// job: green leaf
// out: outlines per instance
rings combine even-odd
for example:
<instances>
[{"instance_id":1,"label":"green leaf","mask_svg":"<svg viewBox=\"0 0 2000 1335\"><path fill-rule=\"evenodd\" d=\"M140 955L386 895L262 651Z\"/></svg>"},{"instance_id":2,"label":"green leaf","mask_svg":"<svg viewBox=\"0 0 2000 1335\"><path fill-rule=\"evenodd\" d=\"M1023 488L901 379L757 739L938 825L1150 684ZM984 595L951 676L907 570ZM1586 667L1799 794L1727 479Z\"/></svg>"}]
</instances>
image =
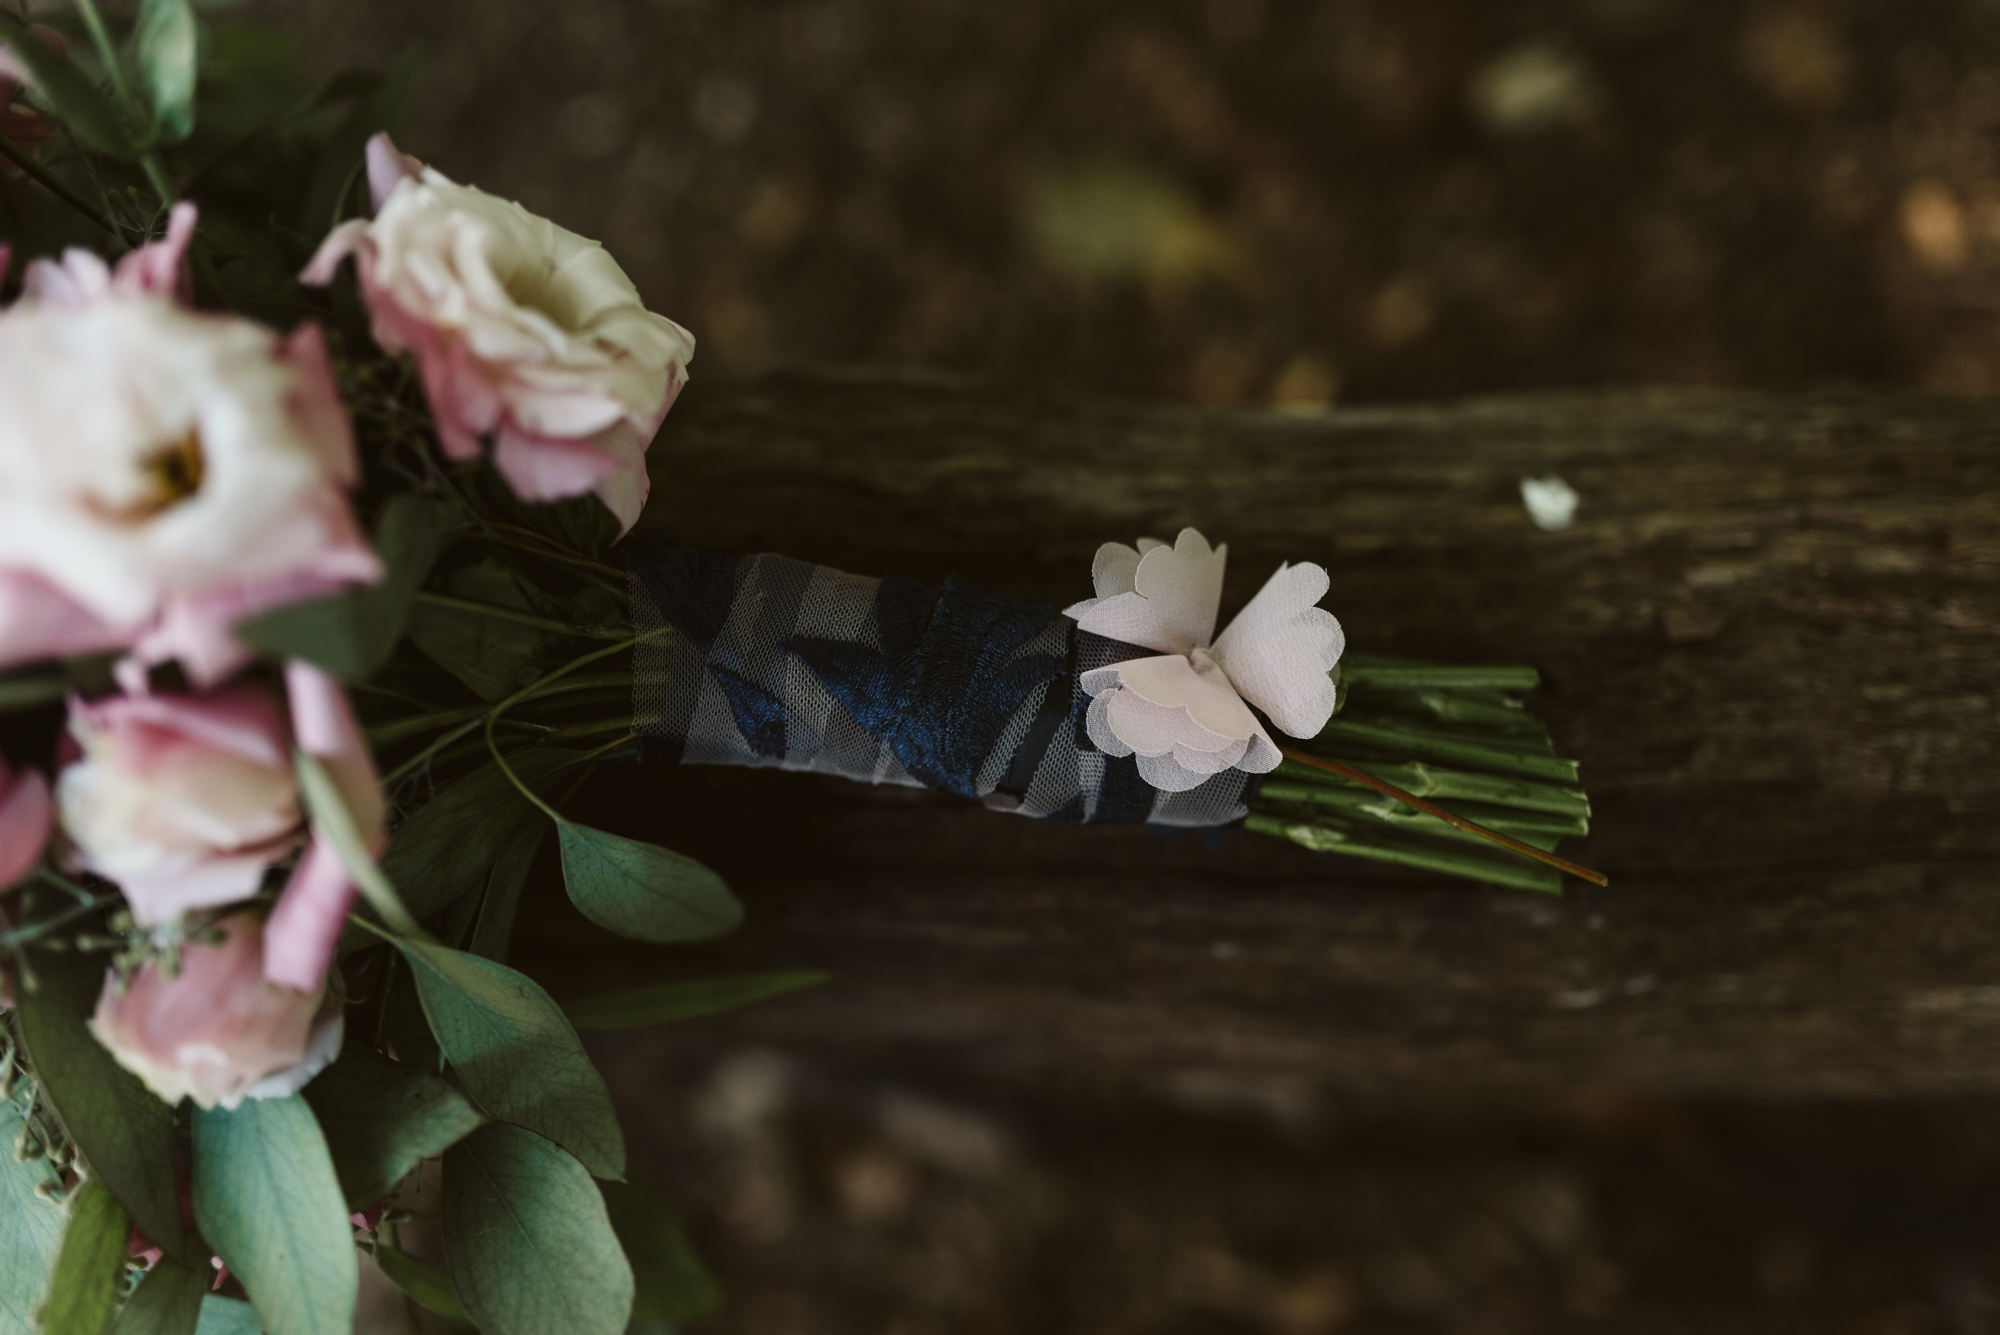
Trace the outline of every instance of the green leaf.
<instances>
[{"instance_id":1,"label":"green leaf","mask_svg":"<svg viewBox=\"0 0 2000 1335\"><path fill-rule=\"evenodd\" d=\"M193 127L199 48L199 27L189 0L141 0L132 38L133 54L148 104L166 142L179 143L188 137Z\"/></svg>"},{"instance_id":2,"label":"green leaf","mask_svg":"<svg viewBox=\"0 0 2000 1335\"><path fill-rule=\"evenodd\" d=\"M0 1099L0 1259L0 1335L26 1335L36 1329L35 1316L45 1299L65 1233L62 1207L34 1193L60 1188L60 1179L45 1157L17 1161L13 1151L26 1125L22 1109L10 1098Z\"/></svg>"},{"instance_id":3,"label":"green leaf","mask_svg":"<svg viewBox=\"0 0 2000 1335\"><path fill-rule=\"evenodd\" d=\"M492 865L468 950L472 953L505 964L521 897L527 877L546 832L545 822L530 819L520 823L509 837Z\"/></svg>"},{"instance_id":4,"label":"green leaf","mask_svg":"<svg viewBox=\"0 0 2000 1335\"><path fill-rule=\"evenodd\" d=\"M720 1308L723 1296L721 1287L693 1247L670 1205L657 1193L635 1184L599 1183L611 1222L632 1268L635 1281L634 1317L668 1323L697 1319Z\"/></svg>"},{"instance_id":5,"label":"green leaf","mask_svg":"<svg viewBox=\"0 0 2000 1335\"><path fill-rule=\"evenodd\" d=\"M543 1335L554 1330L584 1335L622 1335L633 1309L634 1277L608 1217L604 1200L584 1167L554 1144L518 1127L496 1124L483 1127L444 1156L444 1239L449 1265L463 1303L485 1335Z\"/></svg>"},{"instance_id":6,"label":"green leaf","mask_svg":"<svg viewBox=\"0 0 2000 1335\"><path fill-rule=\"evenodd\" d=\"M47 1302L41 1314L41 1326L46 1335L100 1335L109 1323L121 1292L131 1227L128 1216L106 1189L94 1180L86 1180L71 1193L66 1204L68 1219Z\"/></svg>"},{"instance_id":7,"label":"green leaf","mask_svg":"<svg viewBox=\"0 0 2000 1335\"><path fill-rule=\"evenodd\" d=\"M295 1095L280 1099L247 1100L235 1110L196 1110L193 1119L193 1204L200 1230L245 1288L267 1335L352 1335L359 1275L349 1214L325 1140L306 1100Z\"/></svg>"},{"instance_id":8,"label":"green leaf","mask_svg":"<svg viewBox=\"0 0 2000 1335\"><path fill-rule=\"evenodd\" d=\"M413 99L423 60L422 48L414 45L404 48L365 100L357 103L331 134L323 150L294 226L304 237L319 238L340 220L335 216L353 182L363 177L363 155L368 138L381 131L396 133L401 127Z\"/></svg>"},{"instance_id":9,"label":"green leaf","mask_svg":"<svg viewBox=\"0 0 2000 1335\"><path fill-rule=\"evenodd\" d=\"M210 1293L202 1299L196 1335L261 1335L263 1329L251 1304Z\"/></svg>"},{"instance_id":10,"label":"green leaf","mask_svg":"<svg viewBox=\"0 0 2000 1335\"><path fill-rule=\"evenodd\" d=\"M541 816L495 765L490 763L447 787L399 826L381 864L414 916L425 918L483 885L496 859L509 851L512 834L528 822L540 822ZM533 785L583 753L571 750L544 748L510 754L507 761L524 783Z\"/></svg>"},{"instance_id":11,"label":"green leaf","mask_svg":"<svg viewBox=\"0 0 2000 1335\"><path fill-rule=\"evenodd\" d=\"M576 998L564 1003L565 1014L578 1030L630 1028L728 1011L768 998L824 982L831 975L815 972L774 972L669 982Z\"/></svg>"},{"instance_id":12,"label":"green leaf","mask_svg":"<svg viewBox=\"0 0 2000 1335\"><path fill-rule=\"evenodd\" d=\"M624 1177L624 1141L605 1085L563 1013L536 982L504 965L430 943L400 940L396 943L409 960L432 1031L466 1091L491 1116L538 1132L575 1154L595 1176L615 1179Z\"/></svg>"},{"instance_id":13,"label":"green leaf","mask_svg":"<svg viewBox=\"0 0 2000 1335\"><path fill-rule=\"evenodd\" d=\"M111 1329L113 1335L195 1335L203 1312L204 1300L211 1283L195 1272L169 1259L161 1259L145 1276L119 1313Z\"/></svg>"},{"instance_id":14,"label":"green leaf","mask_svg":"<svg viewBox=\"0 0 2000 1335\"><path fill-rule=\"evenodd\" d=\"M389 500L378 523L374 544L388 571L382 583L324 599L292 605L238 623L234 634L246 645L270 656L303 658L350 682L365 679L385 664L407 625L415 596L435 562L461 529L461 521L448 509L420 495L403 493Z\"/></svg>"},{"instance_id":15,"label":"green leaf","mask_svg":"<svg viewBox=\"0 0 2000 1335\"><path fill-rule=\"evenodd\" d=\"M16 1000L23 1038L44 1092L98 1180L108 1188L149 1240L185 1262L192 1259L182 1223L179 1189L175 1173L174 1111L115 1061L90 1032L85 1019L93 1012L104 977L100 956L41 954L35 959L39 988L21 991Z\"/></svg>"},{"instance_id":16,"label":"green leaf","mask_svg":"<svg viewBox=\"0 0 2000 1335\"><path fill-rule=\"evenodd\" d=\"M303 1092L322 1129L348 1208L359 1212L383 1200L423 1159L435 1157L484 1122L467 1100L434 1074L380 1057L358 1043L349 1042L339 1059L311 1082Z\"/></svg>"},{"instance_id":17,"label":"green leaf","mask_svg":"<svg viewBox=\"0 0 2000 1335\"><path fill-rule=\"evenodd\" d=\"M410 636L421 650L488 703L505 698L533 679L534 666L552 637L547 630L450 606L419 602L412 612ZM489 558L452 572L443 587L452 596L494 607L533 614L537 611L514 572Z\"/></svg>"},{"instance_id":18,"label":"green leaf","mask_svg":"<svg viewBox=\"0 0 2000 1335\"><path fill-rule=\"evenodd\" d=\"M29 708L61 700L69 688L66 681L61 675L23 674L0 677L0 711Z\"/></svg>"},{"instance_id":19,"label":"green leaf","mask_svg":"<svg viewBox=\"0 0 2000 1335\"><path fill-rule=\"evenodd\" d=\"M720 876L694 859L661 847L565 821L559 827L562 863L569 896L586 917L606 928L632 938L665 943L708 940L739 927L744 911Z\"/></svg>"},{"instance_id":20,"label":"green leaf","mask_svg":"<svg viewBox=\"0 0 2000 1335\"><path fill-rule=\"evenodd\" d=\"M126 161L136 159L139 149L115 104L92 83L66 54L59 53L30 33L25 23L10 12L0 11L0 42L9 47L29 71L36 90L62 123L89 149Z\"/></svg>"},{"instance_id":21,"label":"green leaf","mask_svg":"<svg viewBox=\"0 0 2000 1335\"><path fill-rule=\"evenodd\" d=\"M345 870L371 908L391 929L402 935L421 935L421 928L404 906L394 888L378 866L339 787L319 758L299 749L293 757L298 786L315 834L328 840L335 849Z\"/></svg>"},{"instance_id":22,"label":"green leaf","mask_svg":"<svg viewBox=\"0 0 2000 1335\"><path fill-rule=\"evenodd\" d=\"M454 1288L450 1277L427 1262L386 1244L378 1244L372 1251L373 1258L384 1273L408 1296L437 1314L457 1321L470 1321L469 1317Z\"/></svg>"}]
</instances>

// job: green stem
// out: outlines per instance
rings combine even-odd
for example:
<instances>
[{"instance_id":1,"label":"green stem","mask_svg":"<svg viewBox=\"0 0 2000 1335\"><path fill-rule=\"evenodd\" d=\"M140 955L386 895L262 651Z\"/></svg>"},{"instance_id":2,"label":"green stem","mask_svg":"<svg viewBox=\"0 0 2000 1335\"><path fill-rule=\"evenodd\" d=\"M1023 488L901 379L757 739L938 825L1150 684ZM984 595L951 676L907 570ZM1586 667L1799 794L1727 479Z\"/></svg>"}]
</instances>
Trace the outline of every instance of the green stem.
<instances>
[{"instance_id":1,"label":"green stem","mask_svg":"<svg viewBox=\"0 0 2000 1335\"><path fill-rule=\"evenodd\" d=\"M0 134L0 155L8 159L65 203L113 237L122 242L123 237L118 228L88 202L45 168L29 154L4 136Z\"/></svg>"},{"instance_id":2,"label":"green stem","mask_svg":"<svg viewBox=\"0 0 2000 1335\"><path fill-rule=\"evenodd\" d=\"M553 730L542 740L550 744L596 736L607 732L622 731L632 735L631 730L635 721L634 716L627 715L617 718L570 725Z\"/></svg>"},{"instance_id":3,"label":"green stem","mask_svg":"<svg viewBox=\"0 0 2000 1335\"><path fill-rule=\"evenodd\" d=\"M628 631L614 629L577 627L564 622L477 601L429 591L420 591L415 595L417 601L580 638L603 639L625 639Z\"/></svg>"},{"instance_id":4,"label":"green stem","mask_svg":"<svg viewBox=\"0 0 2000 1335\"><path fill-rule=\"evenodd\" d=\"M1316 852L1336 852L1544 893L1561 893L1561 878L1538 866L1509 862L1453 848L1432 846L1352 829L1330 821L1292 822L1253 812L1246 820L1245 829L1289 840Z\"/></svg>"},{"instance_id":5,"label":"green stem","mask_svg":"<svg viewBox=\"0 0 2000 1335\"><path fill-rule=\"evenodd\" d=\"M475 717L469 721L436 739L423 750L396 767L383 777L382 784L385 789L391 788L402 779L424 765L447 746L479 728L482 719Z\"/></svg>"},{"instance_id":6,"label":"green stem","mask_svg":"<svg viewBox=\"0 0 2000 1335\"><path fill-rule=\"evenodd\" d=\"M103 22L94 0L76 0L76 5L122 104L127 111L135 105L124 71L122 62Z\"/></svg>"},{"instance_id":7,"label":"green stem","mask_svg":"<svg viewBox=\"0 0 2000 1335\"><path fill-rule=\"evenodd\" d=\"M140 163L149 183L160 200L163 209L170 208L177 201L178 197L166 175L163 165L156 152L148 151L140 155Z\"/></svg>"},{"instance_id":8,"label":"green stem","mask_svg":"<svg viewBox=\"0 0 2000 1335\"><path fill-rule=\"evenodd\" d=\"M532 530L498 521L486 521L486 527L496 540L504 540L525 550L538 550L513 539L501 539L500 534L511 534L528 539L542 546L541 554L553 559L567 561L615 578L622 583L627 576L625 570L564 551L549 539Z\"/></svg>"},{"instance_id":9,"label":"green stem","mask_svg":"<svg viewBox=\"0 0 2000 1335\"><path fill-rule=\"evenodd\" d=\"M551 671L493 707L487 714L484 735L486 746L500 770L519 792L560 826L569 824L556 810L535 793L519 778L500 751L495 738L495 730L501 715L510 708L533 695L539 690L580 668L636 646L645 641L665 633L667 628L663 627L628 639L581 657Z\"/></svg>"},{"instance_id":10,"label":"green stem","mask_svg":"<svg viewBox=\"0 0 2000 1335\"><path fill-rule=\"evenodd\" d=\"M109 895L100 899L94 897L91 902L78 904L53 917L34 922L0 935L0 951L10 951L31 943L104 907L109 901Z\"/></svg>"}]
</instances>

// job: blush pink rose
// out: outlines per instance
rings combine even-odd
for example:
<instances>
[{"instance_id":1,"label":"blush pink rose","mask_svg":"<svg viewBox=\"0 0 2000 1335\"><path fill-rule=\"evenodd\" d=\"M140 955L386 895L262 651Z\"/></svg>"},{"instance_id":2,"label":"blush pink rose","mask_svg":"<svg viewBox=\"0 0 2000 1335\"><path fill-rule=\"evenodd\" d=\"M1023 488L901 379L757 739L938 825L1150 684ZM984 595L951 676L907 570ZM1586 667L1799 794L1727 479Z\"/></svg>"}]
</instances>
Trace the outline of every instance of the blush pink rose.
<instances>
[{"instance_id":1,"label":"blush pink rose","mask_svg":"<svg viewBox=\"0 0 2000 1335\"><path fill-rule=\"evenodd\" d=\"M335 848L324 839L309 836L293 762L294 747L320 759L364 839L377 851L386 839L386 806L370 754L341 684L315 667L294 661L286 670L289 711L263 686L243 682L204 696L126 695L71 705L70 732L80 754L57 778L56 797L73 864L118 883L140 925L162 924L189 910L231 904L257 894L267 870L307 845L263 932L270 981L311 993L322 985L356 891Z\"/></svg>"},{"instance_id":2,"label":"blush pink rose","mask_svg":"<svg viewBox=\"0 0 2000 1335\"><path fill-rule=\"evenodd\" d=\"M81 249L28 267L24 300L0 315L0 666L45 657L129 647L129 681L151 664L177 659L197 686L220 682L251 658L232 633L235 622L260 612L381 578L381 565L356 528L346 497L357 478L354 450L321 335L308 324L286 338L245 319L198 314L174 299L187 280L183 256L196 219L191 205L174 209L166 238L127 255L114 268Z\"/></svg>"},{"instance_id":3,"label":"blush pink rose","mask_svg":"<svg viewBox=\"0 0 2000 1335\"><path fill-rule=\"evenodd\" d=\"M376 212L372 221L352 220L330 233L302 276L307 283L329 283L343 258L354 255L376 342L392 353L415 354L443 447L453 459L476 459L490 440L494 463L520 498L539 502L595 492L628 530L649 494L644 453L685 381L695 342L688 330L645 308L634 284L600 245L497 197L457 183L397 151L386 135L377 135L368 146L367 163Z\"/></svg>"},{"instance_id":4,"label":"blush pink rose","mask_svg":"<svg viewBox=\"0 0 2000 1335\"><path fill-rule=\"evenodd\" d=\"M39 771L30 769L16 774L0 756L0 890L4 890L21 880L36 866L46 845L53 817L53 804L48 784Z\"/></svg>"},{"instance_id":5,"label":"blush pink rose","mask_svg":"<svg viewBox=\"0 0 2000 1335\"><path fill-rule=\"evenodd\" d=\"M189 943L183 947L180 974L169 978L156 962L143 966L122 990L109 974L89 1026L100 1043L162 1099L173 1105L188 1097L202 1108L237 1108L245 1098L284 1097L297 1092L337 1056L344 1030L340 999L322 989L310 992L274 985L264 977L264 925L253 911L228 916L214 925L224 939L218 944Z\"/></svg>"}]
</instances>

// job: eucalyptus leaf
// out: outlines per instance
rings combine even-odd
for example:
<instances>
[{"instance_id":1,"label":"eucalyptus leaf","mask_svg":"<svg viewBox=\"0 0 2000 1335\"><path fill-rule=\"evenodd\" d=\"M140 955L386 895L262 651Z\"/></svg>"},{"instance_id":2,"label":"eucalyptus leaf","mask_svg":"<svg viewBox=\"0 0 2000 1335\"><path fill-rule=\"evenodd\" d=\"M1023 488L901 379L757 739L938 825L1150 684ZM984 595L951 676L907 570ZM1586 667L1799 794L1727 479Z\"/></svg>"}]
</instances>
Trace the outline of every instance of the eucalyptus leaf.
<instances>
[{"instance_id":1,"label":"eucalyptus leaf","mask_svg":"<svg viewBox=\"0 0 2000 1335\"><path fill-rule=\"evenodd\" d=\"M130 1235L130 1219L101 1183L85 1179L70 1195L66 1203L68 1220L50 1289L40 1320L45 1335L103 1335L120 1298Z\"/></svg>"},{"instance_id":2,"label":"eucalyptus leaf","mask_svg":"<svg viewBox=\"0 0 2000 1335\"><path fill-rule=\"evenodd\" d=\"M262 1335L262 1328L254 1308L248 1303L211 1293L202 1299L195 1335Z\"/></svg>"},{"instance_id":3,"label":"eucalyptus leaf","mask_svg":"<svg viewBox=\"0 0 2000 1335\"><path fill-rule=\"evenodd\" d=\"M400 940L396 943L410 962L425 1013L442 1050L467 1092L488 1115L540 1133L573 1153L596 1177L623 1178L625 1147L606 1086L559 1007L536 982L502 964L426 942Z\"/></svg>"},{"instance_id":4,"label":"eucalyptus leaf","mask_svg":"<svg viewBox=\"0 0 2000 1335\"><path fill-rule=\"evenodd\" d=\"M708 940L734 930L742 921L743 909L720 876L696 860L661 847L564 820L559 827L562 863L569 896L584 915L602 926L631 938L664 943Z\"/></svg>"},{"instance_id":5,"label":"eucalyptus leaf","mask_svg":"<svg viewBox=\"0 0 2000 1335\"><path fill-rule=\"evenodd\" d=\"M693 1247L670 1204L656 1192L635 1183L599 1183L611 1221L633 1271L635 1282L634 1317L668 1323L691 1320L718 1310L723 1300L722 1288Z\"/></svg>"},{"instance_id":6,"label":"eucalyptus leaf","mask_svg":"<svg viewBox=\"0 0 2000 1335\"><path fill-rule=\"evenodd\" d=\"M485 1335L544 1335L553 1330L585 1335L622 1335L633 1312L634 1278L599 1191L585 1167L553 1143L518 1127L495 1123L480 1129L444 1156L444 1236L447 1259L462 1302Z\"/></svg>"},{"instance_id":7,"label":"eucalyptus leaf","mask_svg":"<svg viewBox=\"0 0 2000 1335\"><path fill-rule=\"evenodd\" d=\"M389 1245L381 1244L372 1249L373 1258L384 1273L402 1292L438 1315L461 1322L470 1320L448 1276L429 1263Z\"/></svg>"},{"instance_id":8,"label":"eucalyptus leaf","mask_svg":"<svg viewBox=\"0 0 2000 1335\"><path fill-rule=\"evenodd\" d=\"M815 972L772 972L661 983L575 998L564 1003L564 1013L578 1030L632 1028L727 1011L826 981L830 974Z\"/></svg>"},{"instance_id":9,"label":"eucalyptus leaf","mask_svg":"<svg viewBox=\"0 0 2000 1335\"><path fill-rule=\"evenodd\" d=\"M105 978L100 956L37 954L37 989L21 989L16 1001L21 1033L44 1092L95 1175L123 1206L149 1240L183 1261L192 1259L182 1222L179 1188L175 1174L175 1130L173 1110L115 1061L86 1027Z\"/></svg>"},{"instance_id":10,"label":"eucalyptus leaf","mask_svg":"<svg viewBox=\"0 0 2000 1335\"><path fill-rule=\"evenodd\" d=\"M196 1335L211 1281L169 1259L162 1259L146 1274L118 1314L111 1328L111 1335Z\"/></svg>"},{"instance_id":11,"label":"eucalyptus leaf","mask_svg":"<svg viewBox=\"0 0 2000 1335\"><path fill-rule=\"evenodd\" d=\"M338 1059L307 1086L303 1094L320 1124L349 1210L361 1212L386 1198L424 1159L435 1157L481 1124L484 1120L468 1101L443 1080L419 1068L381 1058L359 1043L350 1042Z\"/></svg>"},{"instance_id":12,"label":"eucalyptus leaf","mask_svg":"<svg viewBox=\"0 0 2000 1335\"><path fill-rule=\"evenodd\" d=\"M141 0L132 37L133 55L152 115L166 142L177 143L186 139L193 130L200 32L190 0Z\"/></svg>"},{"instance_id":13,"label":"eucalyptus leaf","mask_svg":"<svg viewBox=\"0 0 2000 1335\"><path fill-rule=\"evenodd\" d=\"M546 832L544 821L530 819L520 823L502 847L491 868L468 949L472 953L500 963L505 963L525 882Z\"/></svg>"},{"instance_id":14,"label":"eucalyptus leaf","mask_svg":"<svg viewBox=\"0 0 2000 1335\"><path fill-rule=\"evenodd\" d=\"M27 1335L36 1329L35 1315L45 1300L64 1235L65 1221L61 1206L35 1193L59 1188L61 1181L45 1157L18 1160L13 1152L26 1125L22 1109L10 1098L0 1098L0 1261L0 1335Z\"/></svg>"},{"instance_id":15,"label":"eucalyptus leaf","mask_svg":"<svg viewBox=\"0 0 2000 1335\"><path fill-rule=\"evenodd\" d=\"M407 625L416 594L438 558L463 525L451 511L419 494L403 493L388 501L376 527L375 546L387 570L382 582L328 598L295 604L243 621L234 628L237 638L253 649L272 656L303 658L350 682L368 678L387 661Z\"/></svg>"},{"instance_id":16,"label":"eucalyptus leaf","mask_svg":"<svg viewBox=\"0 0 2000 1335\"><path fill-rule=\"evenodd\" d=\"M193 1205L201 1231L245 1288L267 1335L352 1335L359 1275L349 1214L324 1136L306 1100L295 1094L283 1099L248 1099L236 1109L196 1109L193 1119Z\"/></svg>"},{"instance_id":17,"label":"eucalyptus leaf","mask_svg":"<svg viewBox=\"0 0 2000 1335\"><path fill-rule=\"evenodd\" d=\"M494 764L490 763L447 787L399 826L381 865L415 917L426 918L461 897L481 888L496 860L514 847L512 836L525 823L544 819ZM513 753L507 760L518 777L531 787L583 753L571 750L543 748Z\"/></svg>"},{"instance_id":18,"label":"eucalyptus leaf","mask_svg":"<svg viewBox=\"0 0 2000 1335\"><path fill-rule=\"evenodd\" d=\"M138 146L117 107L70 59L31 34L26 24L12 13L0 9L0 39L27 68L36 91L68 130L89 149L128 162L138 157Z\"/></svg>"}]
</instances>

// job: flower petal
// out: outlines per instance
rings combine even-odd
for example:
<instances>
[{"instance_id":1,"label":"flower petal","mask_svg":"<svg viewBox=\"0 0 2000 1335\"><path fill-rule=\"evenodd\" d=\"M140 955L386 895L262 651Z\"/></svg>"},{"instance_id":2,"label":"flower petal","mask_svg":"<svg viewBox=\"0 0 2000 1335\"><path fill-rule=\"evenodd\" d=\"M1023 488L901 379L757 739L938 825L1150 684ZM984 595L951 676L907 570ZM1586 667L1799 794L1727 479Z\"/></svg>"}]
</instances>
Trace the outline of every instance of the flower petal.
<instances>
[{"instance_id":1,"label":"flower petal","mask_svg":"<svg viewBox=\"0 0 2000 1335\"><path fill-rule=\"evenodd\" d=\"M1279 728L1295 737L1315 737L1331 716L1337 700L1336 684L1330 675L1344 648L1344 632L1332 614L1314 605L1330 588L1326 570L1316 564L1282 565L1223 632L1212 652L1238 693L1266 713Z\"/></svg>"},{"instance_id":2,"label":"flower petal","mask_svg":"<svg viewBox=\"0 0 2000 1335\"><path fill-rule=\"evenodd\" d=\"M1153 545L1140 556L1133 577L1133 591L1101 597L1079 613L1078 608L1069 609L1083 630L1169 654L1184 654L1209 644L1217 618L1227 546L1212 548L1195 528L1184 528L1173 546ZM1124 557L1115 555L1105 573L1112 578L1120 578Z\"/></svg>"},{"instance_id":3,"label":"flower petal","mask_svg":"<svg viewBox=\"0 0 2000 1335\"><path fill-rule=\"evenodd\" d=\"M47 841L53 817L53 802L48 782L38 770L29 769L17 776L11 775L4 761L0 759L0 891L16 883L39 861Z\"/></svg>"}]
</instances>

